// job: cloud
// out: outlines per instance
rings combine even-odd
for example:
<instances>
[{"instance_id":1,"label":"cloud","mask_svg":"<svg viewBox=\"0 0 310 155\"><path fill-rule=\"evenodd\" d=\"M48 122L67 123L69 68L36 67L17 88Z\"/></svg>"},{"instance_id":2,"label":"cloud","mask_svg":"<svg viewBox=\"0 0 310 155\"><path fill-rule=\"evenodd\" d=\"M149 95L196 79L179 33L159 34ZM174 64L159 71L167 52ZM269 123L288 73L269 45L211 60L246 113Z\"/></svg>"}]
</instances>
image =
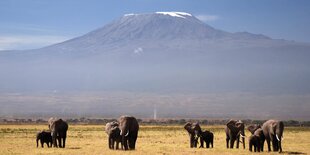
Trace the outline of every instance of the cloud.
<instances>
[{"instance_id":1,"label":"cloud","mask_svg":"<svg viewBox=\"0 0 310 155\"><path fill-rule=\"evenodd\" d=\"M3 50L16 50L31 49L38 48L53 44L61 42L67 40L72 37L64 36L44 35L33 35L35 36L29 35L19 35L15 36L0 36L0 49Z\"/></svg>"},{"instance_id":2,"label":"cloud","mask_svg":"<svg viewBox=\"0 0 310 155\"><path fill-rule=\"evenodd\" d=\"M134 50L134 52L135 54L139 54L143 52L143 48L140 47Z\"/></svg>"},{"instance_id":3,"label":"cloud","mask_svg":"<svg viewBox=\"0 0 310 155\"><path fill-rule=\"evenodd\" d=\"M204 22L214 21L219 19L219 16L217 15L209 15L206 14L202 15L198 15L195 17Z\"/></svg>"}]
</instances>

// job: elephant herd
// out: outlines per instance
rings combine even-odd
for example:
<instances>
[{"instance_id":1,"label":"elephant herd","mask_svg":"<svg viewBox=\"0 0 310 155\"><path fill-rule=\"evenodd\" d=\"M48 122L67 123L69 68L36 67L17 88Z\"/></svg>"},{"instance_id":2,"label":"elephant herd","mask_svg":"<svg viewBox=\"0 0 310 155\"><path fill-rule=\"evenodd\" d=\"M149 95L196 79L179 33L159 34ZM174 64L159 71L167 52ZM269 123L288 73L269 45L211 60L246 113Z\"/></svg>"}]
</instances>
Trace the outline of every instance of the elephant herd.
<instances>
[{"instance_id":1,"label":"elephant herd","mask_svg":"<svg viewBox=\"0 0 310 155\"><path fill-rule=\"evenodd\" d=\"M107 123L105 127L105 131L108 136L108 147L111 149L119 149L119 144L121 144L121 150L134 150L136 145L136 141L138 136L139 126L138 122L135 117L129 116L122 116L116 121ZM268 120L262 126L258 124L252 124L247 127L251 134L248 139L249 139L249 151L259 152L264 150L264 142L267 141L268 151L271 151L271 143L272 145L273 151L277 151L282 152L282 146L281 142L283 137L284 125L282 121ZM54 146L55 147L65 148L68 125L66 122L61 119L57 119L51 118L48 122L49 130L45 130L38 132L36 138L37 146L38 148L38 141L40 141L42 148L45 142L48 147ZM188 132L190 139L190 148L196 148L199 142L202 149L206 143L206 148L213 148L214 135L212 132L205 130L203 131L198 123L189 123L189 122L184 125L184 129ZM234 144L236 143L236 148L239 148L240 141L243 145L244 150L245 148L245 124L240 120L229 120L226 124L225 130L226 136L226 148L234 148Z\"/></svg>"},{"instance_id":2,"label":"elephant herd","mask_svg":"<svg viewBox=\"0 0 310 155\"><path fill-rule=\"evenodd\" d=\"M44 147L44 143L46 143L48 147L54 146L55 147L65 148L66 139L68 127L68 124L64 121L62 119L50 118L48 122L48 124L49 130L44 130L37 133L36 138L37 146L38 148L38 141L40 141L42 149ZM58 145L57 143L58 140Z\"/></svg>"},{"instance_id":3,"label":"elephant herd","mask_svg":"<svg viewBox=\"0 0 310 155\"><path fill-rule=\"evenodd\" d=\"M129 116L121 116L118 121L110 122L106 124L105 131L108 135L108 144L110 149L114 149L115 142L116 144L116 149L119 149L119 143L121 143L121 148L125 150L129 149L134 150L135 148L136 142L138 135L139 126L138 122L135 117ZM40 141L42 149L44 147L44 143L46 143L48 147L52 147L52 146L56 147L65 148L68 125L66 122L61 119L58 119L53 118L49 119L48 124L49 130L45 130L38 132L36 137L37 147L39 146L38 142Z\"/></svg>"},{"instance_id":4,"label":"elephant herd","mask_svg":"<svg viewBox=\"0 0 310 155\"><path fill-rule=\"evenodd\" d=\"M282 152L282 146L281 142L283 137L284 125L282 121L272 120L267 120L262 126L258 124L251 124L246 128L251 132L251 136L249 136L249 151L259 152L264 150L264 143L266 139L268 151L271 151L271 144L272 142L273 152L278 152L276 151ZM226 148L234 148L234 143L236 143L236 148L239 148L239 143L242 142L244 150L245 148L245 124L240 120L229 120L226 124L225 130L226 136ZM190 148L197 147L198 142L198 138L200 138L200 147L203 147L204 142L206 142L206 147L209 148L210 144L213 149L213 144L214 136L212 132L208 131L202 131L198 123L186 123L183 128L188 132L190 139ZM241 137L242 141L240 141Z\"/></svg>"},{"instance_id":5,"label":"elephant herd","mask_svg":"<svg viewBox=\"0 0 310 155\"><path fill-rule=\"evenodd\" d=\"M116 149L119 149L119 143L121 143L121 149L128 150L128 149L133 150L135 149L136 141L138 136L139 126L138 122L135 117L129 116L121 116L118 120L118 122L115 121L107 123L105 127L105 132L107 133L108 137L108 145L110 149L114 149L115 142L116 144Z\"/></svg>"}]
</instances>

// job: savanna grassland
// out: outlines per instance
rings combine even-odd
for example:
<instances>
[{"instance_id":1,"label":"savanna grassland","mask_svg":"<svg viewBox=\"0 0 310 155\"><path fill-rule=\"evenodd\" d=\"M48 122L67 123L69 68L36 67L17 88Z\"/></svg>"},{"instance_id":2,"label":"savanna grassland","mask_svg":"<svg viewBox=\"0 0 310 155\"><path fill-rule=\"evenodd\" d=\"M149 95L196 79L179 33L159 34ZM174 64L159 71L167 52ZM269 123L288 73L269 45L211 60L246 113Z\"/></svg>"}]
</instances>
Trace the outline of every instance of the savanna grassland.
<instances>
[{"instance_id":1,"label":"savanna grassland","mask_svg":"<svg viewBox=\"0 0 310 155\"><path fill-rule=\"evenodd\" d=\"M37 132L43 129L47 129L47 125L0 125L0 155L11 154L70 154L74 155L79 154L126 154L201 154L251 154L248 150L248 143L246 140L246 149L226 149L224 126L202 126L203 129L211 130L215 134L214 149L198 148L189 148L189 140L187 132L183 128L182 126L140 126L139 136L137 142L137 148L135 151L131 151L109 150L107 143L107 136L104 130L104 125L71 125L69 126L66 149L54 148L41 147L37 148L35 138ZM289 154L310 154L310 128L302 127L287 127L284 132L283 149L284 153ZM271 153L265 152L259 154L279 154L277 153ZM246 131L247 136L251 134Z\"/></svg>"}]
</instances>

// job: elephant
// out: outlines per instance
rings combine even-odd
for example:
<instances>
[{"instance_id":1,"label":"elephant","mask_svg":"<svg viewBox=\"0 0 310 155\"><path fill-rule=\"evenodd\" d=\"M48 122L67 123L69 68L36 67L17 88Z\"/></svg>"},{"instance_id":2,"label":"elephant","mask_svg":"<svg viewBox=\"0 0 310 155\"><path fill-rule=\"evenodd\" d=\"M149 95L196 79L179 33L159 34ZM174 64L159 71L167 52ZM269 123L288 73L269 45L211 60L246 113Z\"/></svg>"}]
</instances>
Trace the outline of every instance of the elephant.
<instances>
[{"instance_id":1,"label":"elephant","mask_svg":"<svg viewBox=\"0 0 310 155\"><path fill-rule=\"evenodd\" d=\"M252 147L254 147L254 152L260 152L261 148L260 150L261 143L260 145L260 137L257 136L253 134L253 136L252 134L249 138L249 151L253 152L252 151Z\"/></svg>"},{"instance_id":2,"label":"elephant","mask_svg":"<svg viewBox=\"0 0 310 155\"><path fill-rule=\"evenodd\" d=\"M62 119L58 119L50 118L48 122L49 122L49 128L51 131L52 138L53 144L54 147L58 147L58 145L59 145L60 148L65 148L66 136L67 136L68 124L64 121ZM56 139L58 139L58 142L59 144L57 145ZM63 144L62 146L62 142L63 140Z\"/></svg>"},{"instance_id":3,"label":"elephant","mask_svg":"<svg viewBox=\"0 0 310 155\"><path fill-rule=\"evenodd\" d=\"M268 147L268 151L271 151L270 142L272 142L273 150L275 152L280 151L278 152L282 152L282 148L281 144L283 136L284 128L284 123L281 121L273 120L269 120L265 122L262 127L263 133L267 142Z\"/></svg>"},{"instance_id":4,"label":"elephant","mask_svg":"<svg viewBox=\"0 0 310 155\"><path fill-rule=\"evenodd\" d=\"M133 150L135 149L136 141L138 136L139 126L138 122L136 118L132 116L121 116L118 121L119 121L120 134L122 139L122 148L124 148L126 150L131 149L129 150Z\"/></svg>"},{"instance_id":5,"label":"elephant","mask_svg":"<svg viewBox=\"0 0 310 155\"><path fill-rule=\"evenodd\" d=\"M210 148L210 144L213 149L213 145L214 135L212 132L206 130L204 131L199 130L201 131L198 131L198 135L200 138L200 148L203 148L204 146L204 141L206 144L206 148Z\"/></svg>"},{"instance_id":6,"label":"elephant","mask_svg":"<svg viewBox=\"0 0 310 155\"><path fill-rule=\"evenodd\" d=\"M52 132L48 131L43 130L43 131L38 132L36 136L36 140L37 146L38 148L38 141L40 141L42 149L44 147L44 143L46 143L48 147L51 147L52 145L52 138L51 133Z\"/></svg>"},{"instance_id":7,"label":"elephant","mask_svg":"<svg viewBox=\"0 0 310 155\"><path fill-rule=\"evenodd\" d=\"M226 133L226 144L227 148L231 148L235 147L234 146L234 142L237 140L236 144L236 148L239 148L240 136L242 137L243 148L245 149L245 134L244 130L245 126L243 122L240 120L229 120L226 125L225 131ZM230 147L229 146L229 141L230 143Z\"/></svg>"},{"instance_id":8,"label":"elephant","mask_svg":"<svg viewBox=\"0 0 310 155\"><path fill-rule=\"evenodd\" d=\"M120 132L119 123L114 121L112 122L110 122L106 124L105 129L106 134L107 132L108 138L108 144L110 149L114 149L114 145L116 142L116 149L119 149L119 144L122 140L122 138L120 134Z\"/></svg>"},{"instance_id":9,"label":"elephant","mask_svg":"<svg viewBox=\"0 0 310 155\"><path fill-rule=\"evenodd\" d=\"M265 137L262 129L260 125L258 124L252 124L254 125L250 125L246 128L252 133L252 135L256 136L259 140L259 144L260 144L259 148L259 152L264 150L264 145ZM250 144L249 146L251 146ZM251 147L250 149L252 149Z\"/></svg>"},{"instance_id":10,"label":"elephant","mask_svg":"<svg viewBox=\"0 0 310 155\"><path fill-rule=\"evenodd\" d=\"M196 148L197 147L198 139L198 131L201 131L201 129L198 123L191 123L189 122L184 125L184 129L187 130L188 133L190 138L190 148L194 148L194 147Z\"/></svg>"}]
</instances>

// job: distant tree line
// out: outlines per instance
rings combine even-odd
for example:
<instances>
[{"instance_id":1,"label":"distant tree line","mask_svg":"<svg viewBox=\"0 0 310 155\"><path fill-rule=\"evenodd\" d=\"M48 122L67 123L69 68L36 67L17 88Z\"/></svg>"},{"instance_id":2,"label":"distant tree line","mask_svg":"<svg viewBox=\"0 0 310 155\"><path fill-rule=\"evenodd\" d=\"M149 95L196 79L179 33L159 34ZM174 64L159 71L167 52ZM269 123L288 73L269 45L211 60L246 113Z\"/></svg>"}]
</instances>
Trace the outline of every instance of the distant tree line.
<instances>
[{"instance_id":1,"label":"distant tree line","mask_svg":"<svg viewBox=\"0 0 310 155\"><path fill-rule=\"evenodd\" d=\"M228 119L217 120L195 119L156 119L158 120L150 119L137 119L138 123L142 125L183 125L187 122L198 122L202 125L225 125L228 120ZM112 121L116 121L116 119L104 118L88 118L82 117L80 118L70 118L64 119L70 124L80 124L99 125L103 125L107 123ZM0 124L47 124L47 119L40 118L36 119L26 119L20 118L10 119L2 118L4 119L0 119ZM310 121L285 120L287 121L283 121L286 127L287 126L299 126L310 127ZM267 120L257 120L245 119L247 120L241 120L246 124L262 124Z\"/></svg>"}]
</instances>

